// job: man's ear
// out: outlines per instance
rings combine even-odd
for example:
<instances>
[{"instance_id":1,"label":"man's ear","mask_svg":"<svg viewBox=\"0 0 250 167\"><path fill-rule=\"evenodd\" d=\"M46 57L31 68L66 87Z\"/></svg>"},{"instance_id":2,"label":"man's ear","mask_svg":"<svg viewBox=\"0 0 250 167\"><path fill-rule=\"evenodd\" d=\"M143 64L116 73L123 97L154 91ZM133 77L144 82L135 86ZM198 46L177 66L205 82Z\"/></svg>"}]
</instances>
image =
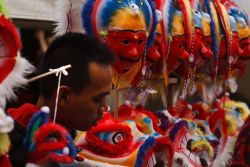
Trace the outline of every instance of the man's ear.
<instances>
[{"instance_id":1,"label":"man's ear","mask_svg":"<svg viewBox=\"0 0 250 167\"><path fill-rule=\"evenodd\" d=\"M69 102L70 95L72 92L70 88L67 86L64 85L60 86L58 98L58 107L61 108L65 108L65 107Z\"/></svg>"}]
</instances>

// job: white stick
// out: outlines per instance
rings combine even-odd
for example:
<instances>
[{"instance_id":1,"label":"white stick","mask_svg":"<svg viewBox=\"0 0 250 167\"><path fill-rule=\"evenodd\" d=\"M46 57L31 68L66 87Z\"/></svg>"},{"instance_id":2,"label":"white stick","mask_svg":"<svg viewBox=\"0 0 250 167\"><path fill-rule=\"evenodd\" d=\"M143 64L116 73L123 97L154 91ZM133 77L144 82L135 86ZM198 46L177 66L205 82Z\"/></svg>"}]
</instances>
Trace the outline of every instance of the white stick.
<instances>
[{"instance_id":1,"label":"white stick","mask_svg":"<svg viewBox=\"0 0 250 167\"><path fill-rule=\"evenodd\" d=\"M57 69L53 70L46 73L39 75L29 79L28 82L29 83L40 79L50 75L55 74L57 73ZM73 67L69 64L70 65L66 65L59 68L58 69L59 69L61 68L66 69Z\"/></svg>"}]
</instances>

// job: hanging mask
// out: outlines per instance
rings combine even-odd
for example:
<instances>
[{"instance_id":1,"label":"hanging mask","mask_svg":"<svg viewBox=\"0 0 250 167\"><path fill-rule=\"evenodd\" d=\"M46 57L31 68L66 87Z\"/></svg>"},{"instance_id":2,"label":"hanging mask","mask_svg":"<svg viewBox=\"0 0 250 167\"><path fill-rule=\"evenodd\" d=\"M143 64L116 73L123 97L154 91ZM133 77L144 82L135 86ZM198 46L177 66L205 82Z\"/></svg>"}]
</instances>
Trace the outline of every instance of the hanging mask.
<instances>
[{"instance_id":1,"label":"hanging mask","mask_svg":"<svg viewBox=\"0 0 250 167\"><path fill-rule=\"evenodd\" d=\"M33 69L33 67L24 59L19 56L18 57L18 53L21 48L21 42L19 38L18 34L14 26L9 19L7 19L4 15L0 14L0 72L1 70L0 77L0 107L5 107L5 99L9 100L15 98L14 88L23 85L26 81L24 77L23 76L30 73Z\"/></svg>"},{"instance_id":2,"label":"hanging mask","mask_svg":"<svg viewBox=\"0 0 250 167\"><path fill-rule=\"evenodd\" d=\"M177 2L173 0L169 0L171 1L162 1L160 4L160 10L162 13L163 19L163 23L161 27L162 28L163 40L166 50L166 57L164 58L167 64L167 72L169 73L173 72L177 69L181 62L188 59L189 55L188 51L191 47L192 43L192 27L191 29L192 23L192 16L191 9L189 1L183 0Z\"/></svg>"},{"instance_id":3,"label":"hanging mask","mask_svg":"<svg viewBox=\"0 0 250 167\"><path fill-rule=\"evenodd\" d=\"M141 59L144 54L146 46L147 40L147 33L150 32L153 24L153 18L154 12L152 12L152 2L145 0L120 0L122 1L112 0L108 1L104 0L96 1L90 0L86 0L83 6L82 15L82 21L83 27L88 35L93 36L103 42L112 50L115 55L116 61L114 65L114 75L113 82L118 88L128 84L135 78L135 76L141 68L142 59Z\"/></svg>"},{"instance_id":4,"label":"hanging mask","mask_svg":"<svg viewBox=\"0 0 250 167\"><path fill-rule=\"evenodd\" d=\"M239 55L239 57L244 59L244 58L248 59L250 54L250 30L249 26L248 17L246 13L235 3L230 1L225 1L224 4L227 9L229 14L235 18L236 22L236 29L238 33L239 43L240 47L242 50L242 51Z\"/></svg>"}]
</instances>

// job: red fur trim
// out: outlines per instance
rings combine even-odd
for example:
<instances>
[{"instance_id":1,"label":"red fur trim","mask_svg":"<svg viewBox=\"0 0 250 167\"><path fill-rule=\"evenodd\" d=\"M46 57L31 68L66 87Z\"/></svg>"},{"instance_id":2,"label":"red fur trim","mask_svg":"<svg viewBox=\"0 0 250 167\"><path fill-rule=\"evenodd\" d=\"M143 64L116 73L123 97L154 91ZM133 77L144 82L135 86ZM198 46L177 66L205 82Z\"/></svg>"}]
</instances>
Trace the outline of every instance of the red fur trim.
<instances>
[{"instance_id":1,"label":"red fur trim","mask_svg":"<svg viewBox=\"0 0 250 167\"><path fill-rule=\"evenodd\" d=\"M216 132L216 129L220 129L221 133L222 133L221 136L222 145L225 145L226 143L228 134L227 133L227 127L225 118L226 112L224 109L220 108L218 108L218 110L216 112L212 113L208 120L210 129L213 134L217 133Z\"/></svg>"},{"instance_id":2,"label":"red fur trim","mask_svg":"<svg viewBox=\"0 0 250 167\"><path fill-rule=\"evenodd\" d=\"M132 114L132 113L134 109L132 105L128 105L125 104L121 105L118 109L118 111L119 119L124 120L129 120L131 118Z\"/></svg>"},{"instance_id":3,"label":"red fur trim","mask_svg":"<svg viewBox=\"0 0 250 167\"><path fill-rule=\"evenodd\" d=\"M198 116L197 114L196 119L205 120L207 116L207 112L203 107L201 103L196 103L192 105L192 109L195 110L199 111L198 112Z\"/></svg>"},{"instance_id":4,"label":"red fur trim","mask_svg":"<svg viewBox=\"0 0 250 167\"><path fill-rule=\"evenodd\" d=\"M123 125L120 123L115 123L111 124L100 124L96 127L92 128L91 130L86 133L86 144L85 144L78 146L84 148L82 149L87 149L95 153L106 156L107 157L115 157L118 155L123 155L127 153L131 153L131 151L133 151L135 147L137 148L139 144L139 142L135 142L133 141L133 137L131 133L131 129L127 125ZM98 137L97 136L98 133L105 132L117 132L115 131L120 131L124 133L124 140L120 141L118 144L114 144L108 143L102 140Z\"/></svg>"},{"instance_id":5,"label":"red fur trim","mask_svg":"<svg viewBox=\"0 0 250 167\"><path fill-rule=\"evenodd\" d=\"M75 159L69 156L63 155L59 155L55 153L53 153L49 155L49 159L52 161L58 162L66 164L72 163L74 160Z\"/></svg>"},{"instance_id":6,"label":"red fur trim","mask_svg":"<svg viewBox=\"0 0 250 167\"><path fill-rule=\"evenodd\" d=\"M156 152L165 151L166 153L167 158L168 162L168 163L171 167L171 163L174 155L174 150L173 145L169 138L167 137L161 137L156 139L156 144L154 146L154 151Z\"/></svg>"},{"instance_id":7,"label":"red fur trim","mask_svg":"<svg viewBox=\"0 0 250 167\"><path fill-rule=\"evenodd\" d=\"M50 123L43 125L35 134L34 138L37 148L37 150L42 151L51 151L61 149L65 147L68 143L68 141L66 137L67 132L64 128L57 124L51 123ZM47 141L49 134L53 134L53 133L57 134L57 141Z\"/></svg>"}]
</instances>

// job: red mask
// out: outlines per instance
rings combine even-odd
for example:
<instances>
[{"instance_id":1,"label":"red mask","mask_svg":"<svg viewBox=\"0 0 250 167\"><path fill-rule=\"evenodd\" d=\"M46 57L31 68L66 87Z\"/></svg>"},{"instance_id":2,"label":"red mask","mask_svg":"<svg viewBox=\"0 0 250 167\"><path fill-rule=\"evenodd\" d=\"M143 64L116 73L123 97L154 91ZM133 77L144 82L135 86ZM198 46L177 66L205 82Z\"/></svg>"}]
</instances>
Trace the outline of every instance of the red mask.
<instances>
[{"instance_id":1,"label":"red mask","mask_svg":"<svg viewBox=\"0 0 250 167\"><path fill-rule=\"evenodd\" d=\"M196 66L198 70L200 66L201 67L206 63L206 59L208 59L212 57L213 56L213 52L211 50L211 36L205 37L204 41L203 38L203 33L201 29L200 28L196 28L195 30L194 39L195 42L193 54L194 56L194 63ZM178 75L182 77L186 77L188 74L188 62L183 62L180 66L177 71ZM199 70L195 71L199 73Z\"/></svg>"},{"instance_id":2,"label":"red mask","mask_svg":"<svg viewBox=\"0 0 250 167\"><path fill-rule=\"evenodd\" d=\"M181 62L181 61L185 60L189 58L189 53L187 51L187 44L186 37L184 36L173 36L172 39L170 46L169 55L168 54L167 64L168 72L170 73L176 70L180 64Z\"/></svg>"},{"instance_id":3,"label":"red mask","mask_svg":"<svg viewBox=\"0 0 250 167\"><path fill-rule=\"evenodd\" d=\"M127 71L137 62L138 62L143 54L145 48L146 36L146 32L144 31L130 31L126 30L122 31L116 30L109 30L107 35L106 40L107 45L111 48L114 53L116 57L116 62L114 66L115 70L119 73L123 73Z\"/></svg>"},{"instance_id":4,"label":"red mask","mask_svg":"<svg viewBox=\"0 0 250 167\"><path fill-rule=\"evenodd\" d=\"M250 37L243 39L239 41L240 48L242 49L242 53L240 55L239 54L240 58L245 58L249 59L250 57Z\"/></svg>"},{"instance_id":5,"label":"red mask","mask_svg":"<svg viewBox=\"0 0 250 167\"><path fill-rule=\"evenodd\" d=\"M16 61L15 58L17 55L18 50L21 48L21 45L18 34L17 33L13 24L7 19L3 16L0 16L0 72L1 70L0 77L0 83L6 78L13 69Z\"/></svg>"},{"instance_id":6,"label":"red mask","mask_svg":"<svg viewBox=\"0 0 250 167\"><path fill-rule=\"evenodd\" d=\"M162 54L161 47L162 35L160 34L156 34L154 43L149 49L147 55L147 59L146 66L149 67L155 62L160 59Z\"/></svg>"},{"instance_id":7,"label":"red mask","mask_svg":"<svg viewBox=\"0 0 250 167\"><path fill-rule=\"evenodd\" d=\"M239 43L239 38L237 32L233 32L232 39L232 48L231 53L234 58L236 58L239 56L237 55L242 55L243 54L243 50L240 48Z\"/></svg>"},{"instance_id":8,"label":"red mask","mask_svg":"<svg viewBox=\"0 0 250 167\"><path fill-rule=\"evenodd\" d=\"M208 41L203 41L203 33L201 29L200 28L196 28L195 30L194 41L194 51L195 63L198 67L202 66L205 62L206 60L204 59L208 59L212 57L213 55L210 45L211 41L211 37L209 37ZM209 41L210 38L210 43L208 43Z\"/></svg>"}]
</instances>

